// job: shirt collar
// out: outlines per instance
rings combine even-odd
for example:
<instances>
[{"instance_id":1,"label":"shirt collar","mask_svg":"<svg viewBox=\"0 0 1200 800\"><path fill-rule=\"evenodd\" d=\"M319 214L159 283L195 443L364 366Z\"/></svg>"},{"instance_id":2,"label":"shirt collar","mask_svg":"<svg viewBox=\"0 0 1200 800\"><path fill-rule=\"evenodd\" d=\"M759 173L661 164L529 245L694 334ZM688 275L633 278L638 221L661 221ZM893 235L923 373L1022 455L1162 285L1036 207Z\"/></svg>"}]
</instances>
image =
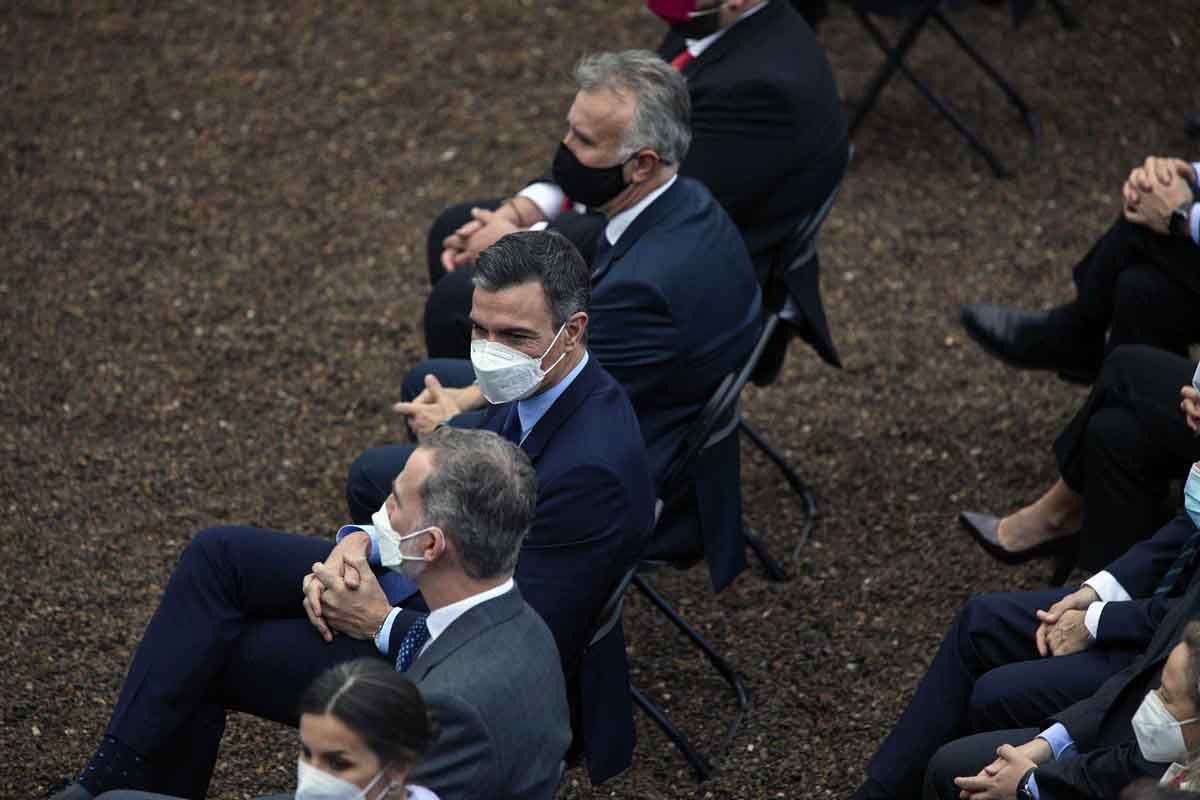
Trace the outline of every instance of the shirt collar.
<instances>
[{"instance_id":1,"label":"shirt collar","mask_svg":"<svg viewBox=\"0 0 1200 800\"><path fill-rule=\"evenodd\" d=\"M669 188L676 180L679 175L673 175L664 185L654 190L633 206L620 212L609 220L605 228L605 237L610 245L614 245L625 231L633 222L640 213Z\"/></svg>"},{"instance_id":2,"label":"shirt collar","mask_svg":"<svg viewBox=\"0 0 1200 800\"><path fill-rule=\"evenodd\" d=\"M731 28L766 7L769 3L765 2L742 14L730 27L721 29L714 33L700 39L685 39L686 47L693 58L697 58Z\"/></svg>"},{"instance_id":3,"label":"shirt collar","mask_svg":"<svg viewBox=\"0 0 1200 800\"><path fill-rule=\"evenodd\" d=\"M458 618L472 608L482 603L500 596L511 590L515 585L513 579L509 578L503 584L468 597L456 602L433 611L427 617L426 622L429 633L429 638L425 646L426 648Z\"/></svg>"},{"instance_id":4,"label":"shirt collar","mask_svg":"<svg viewBox=\"0 0 1200 800\"><path fill-rule=\"evenodd\" d=\"M522 432L521 439L522 443L525 438L558 398L562 395L588 362L588 352L584 350L583 359L561 380L541 393L517 402L517 408Z\"/></svg>"}]
</instances>

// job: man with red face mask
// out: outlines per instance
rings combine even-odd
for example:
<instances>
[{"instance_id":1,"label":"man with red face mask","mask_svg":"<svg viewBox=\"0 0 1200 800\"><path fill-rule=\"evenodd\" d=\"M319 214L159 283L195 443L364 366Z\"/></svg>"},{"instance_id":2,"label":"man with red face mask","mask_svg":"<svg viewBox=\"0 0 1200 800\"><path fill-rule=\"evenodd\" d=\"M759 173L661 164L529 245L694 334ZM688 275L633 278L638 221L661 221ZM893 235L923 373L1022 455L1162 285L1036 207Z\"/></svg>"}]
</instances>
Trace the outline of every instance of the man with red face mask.
<instances>
[{"instance_id":1,"label":"man with red face mask","mask_svg":"<svg viewBox=\"0 0 1200 800\"><path fill-rule=\"evenodd\" d=\"M656 52L685 76L692 105L692 143L678 173L704 183L741 231L761 283L767 274L774 253L800 219L816 210L837 184L845 168L848 149L846 125L832 71L810 28L786 0L647 0L648 8L671 27ZM431 282L436 285L426 307L425 334L430 357L462 358L469 347L470 265L481 250L511 230L546 224L570 238L589 262L602 220L585 198L571 196L550 172L507 199L493 198L462 203L444 210L430 230L427 253ZM826 341L829 334L823 329L814 335Z\"/></svg>"}]
</instances>

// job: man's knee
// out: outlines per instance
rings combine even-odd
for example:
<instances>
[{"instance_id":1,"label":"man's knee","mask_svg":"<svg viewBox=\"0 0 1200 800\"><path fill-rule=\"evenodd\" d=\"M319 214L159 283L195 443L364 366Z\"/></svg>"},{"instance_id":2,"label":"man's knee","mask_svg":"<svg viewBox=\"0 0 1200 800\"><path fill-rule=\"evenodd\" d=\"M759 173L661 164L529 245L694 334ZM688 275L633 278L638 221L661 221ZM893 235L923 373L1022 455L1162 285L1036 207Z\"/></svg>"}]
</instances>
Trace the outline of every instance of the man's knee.
<instances>
[{"instance_id":1,"label":"man's knee","mask_svg":"<svg viewBox=\"0 0 1200 800\"><path fill-rule=\"evenodd\" d=\"M923 796L926 800L956 800L958 793L958 788L953 784L954 778L958 777L959 767L957 749L957 742L951 742L938 749L927 765L925 773Z\"/></svg>"},{"instance_id":2,"label":"man's knee","mask_svg":"<svg viewBox=\"0 0 1200 800\"><path fill-rule=\"evenodd\" d=\"M180 558L179 567L188 569L205 568L214 568L230 559L230 545L235 539L239 530L237 526L215 526L199 531L191 540L185 548Z\"/></svg>"},{"instance_id":3,"label":"man's knee","mask_svg":"<svg viewBox=\"0 0 1200 800\"><path fill-rule=\"evenodd\" d=\"M1108 464L1132 468L1134 464L1145 452L1146 443L1141 435L1141 428L1134 413L1121 407L1109 407L1100 409L1089 418L1085 434L1085 446L1089 462L1093 462L1097 458Z\"/></svg>"}]
</instances>

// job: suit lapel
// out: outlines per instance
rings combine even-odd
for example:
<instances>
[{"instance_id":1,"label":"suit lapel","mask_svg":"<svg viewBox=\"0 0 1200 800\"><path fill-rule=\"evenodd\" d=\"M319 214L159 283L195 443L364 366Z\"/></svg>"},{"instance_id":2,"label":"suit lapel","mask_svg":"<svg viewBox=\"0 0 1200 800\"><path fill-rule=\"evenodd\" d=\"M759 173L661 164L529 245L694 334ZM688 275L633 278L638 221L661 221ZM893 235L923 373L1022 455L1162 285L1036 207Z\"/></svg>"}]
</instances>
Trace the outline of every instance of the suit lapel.
<instances>
[{"instance_id":1,"label":"suit lapel","mask_svg":"<svg viewBox=\"0 0 1200 800\"><path fill-rule=\"evenodd\" d=\"M459 617L420 654L405 674L413 680L419 682L457 650L469 643L483 633L512 618L522 610L524 602L516 586L511 590L500 596L484 602L469 609Z\"/></svg>"},{"instance_id":2,"label":"suit lapel","mask_svg":"<svg viewBox=\"0 0 1200 800\"><path fill-rule=\"evenodd\" d=\"M522 448L535 463L547 443L561 426L583 402L599 381L600 374L595 357L589 355L588 362L559 398L558 397L525 438Z\"/></svg>"},{"instance_id":3,"label":"suit lapel","mask_svg":"<svg viewBox=\"0 0 1200 800\"><path fill-rule=\"evenodd\" d=\"M662 219L670 214L681 200L685 191L682 183L688 179L678 175L673 185L638 214L632 223L622 234L617 242L613 245L606 263L598 265L592 276L593 286L622 258L644 233L657 225Z\"/></svg>"}]
</instances>

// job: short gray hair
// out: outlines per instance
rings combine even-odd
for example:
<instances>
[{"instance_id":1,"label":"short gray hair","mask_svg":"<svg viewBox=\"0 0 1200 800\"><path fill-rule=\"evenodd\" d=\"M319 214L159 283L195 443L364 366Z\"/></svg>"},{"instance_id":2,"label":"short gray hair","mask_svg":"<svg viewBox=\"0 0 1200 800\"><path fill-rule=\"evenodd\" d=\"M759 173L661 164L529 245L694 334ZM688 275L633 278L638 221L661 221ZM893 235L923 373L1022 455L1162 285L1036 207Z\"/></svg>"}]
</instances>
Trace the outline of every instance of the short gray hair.
<instances>
[{"instance_id":1,"label":"short gray hair","mask_svg":"<svg viewBox=\"0 0 1200 800\"><path fill-rule=\"evenodd\" d=\"M633 93L636 104L633 119L622 135L622 147L626 156L642 148L654 149L667 164L679 164L686 155L691 141L690 115L691 105L686 83L682 75L657 55L647 50L629 50L620 52L605 52L586 55L575 65L574 76L579 90L588 92L603 89Z\"/></svg>"},{"instance_id":2,"label":"short gray hair","mask_svg":"<svg viewBox=\"0 0 1200 800\"><path fill-rule=\"evenodd\" d=\"M556 331L576 312L588 312L591 284L589 269L576 247L562 235L551 231L520 231L506 235L481 252L477 258L472 277L474 286L484 291L495 292L526 283L537 282L542 286L548 313Z\"/></svg>"},{"instance_id":3,"label":"short gray hair","mask_svg":"<svg viewBox=\"0 0 1200 800\"><path fill-rule=\"evenodd\" d=\"M464 572L473 579L484 580L510 575L515 567L523 540L533 523L537 499L537 477L528 456L509 441L490 431L461 429L443 426L424 439L419 447L430 452L433 468L419 491L424 508L423 526L438 526L456 546Z\"/></svg>"}]
</instances>

